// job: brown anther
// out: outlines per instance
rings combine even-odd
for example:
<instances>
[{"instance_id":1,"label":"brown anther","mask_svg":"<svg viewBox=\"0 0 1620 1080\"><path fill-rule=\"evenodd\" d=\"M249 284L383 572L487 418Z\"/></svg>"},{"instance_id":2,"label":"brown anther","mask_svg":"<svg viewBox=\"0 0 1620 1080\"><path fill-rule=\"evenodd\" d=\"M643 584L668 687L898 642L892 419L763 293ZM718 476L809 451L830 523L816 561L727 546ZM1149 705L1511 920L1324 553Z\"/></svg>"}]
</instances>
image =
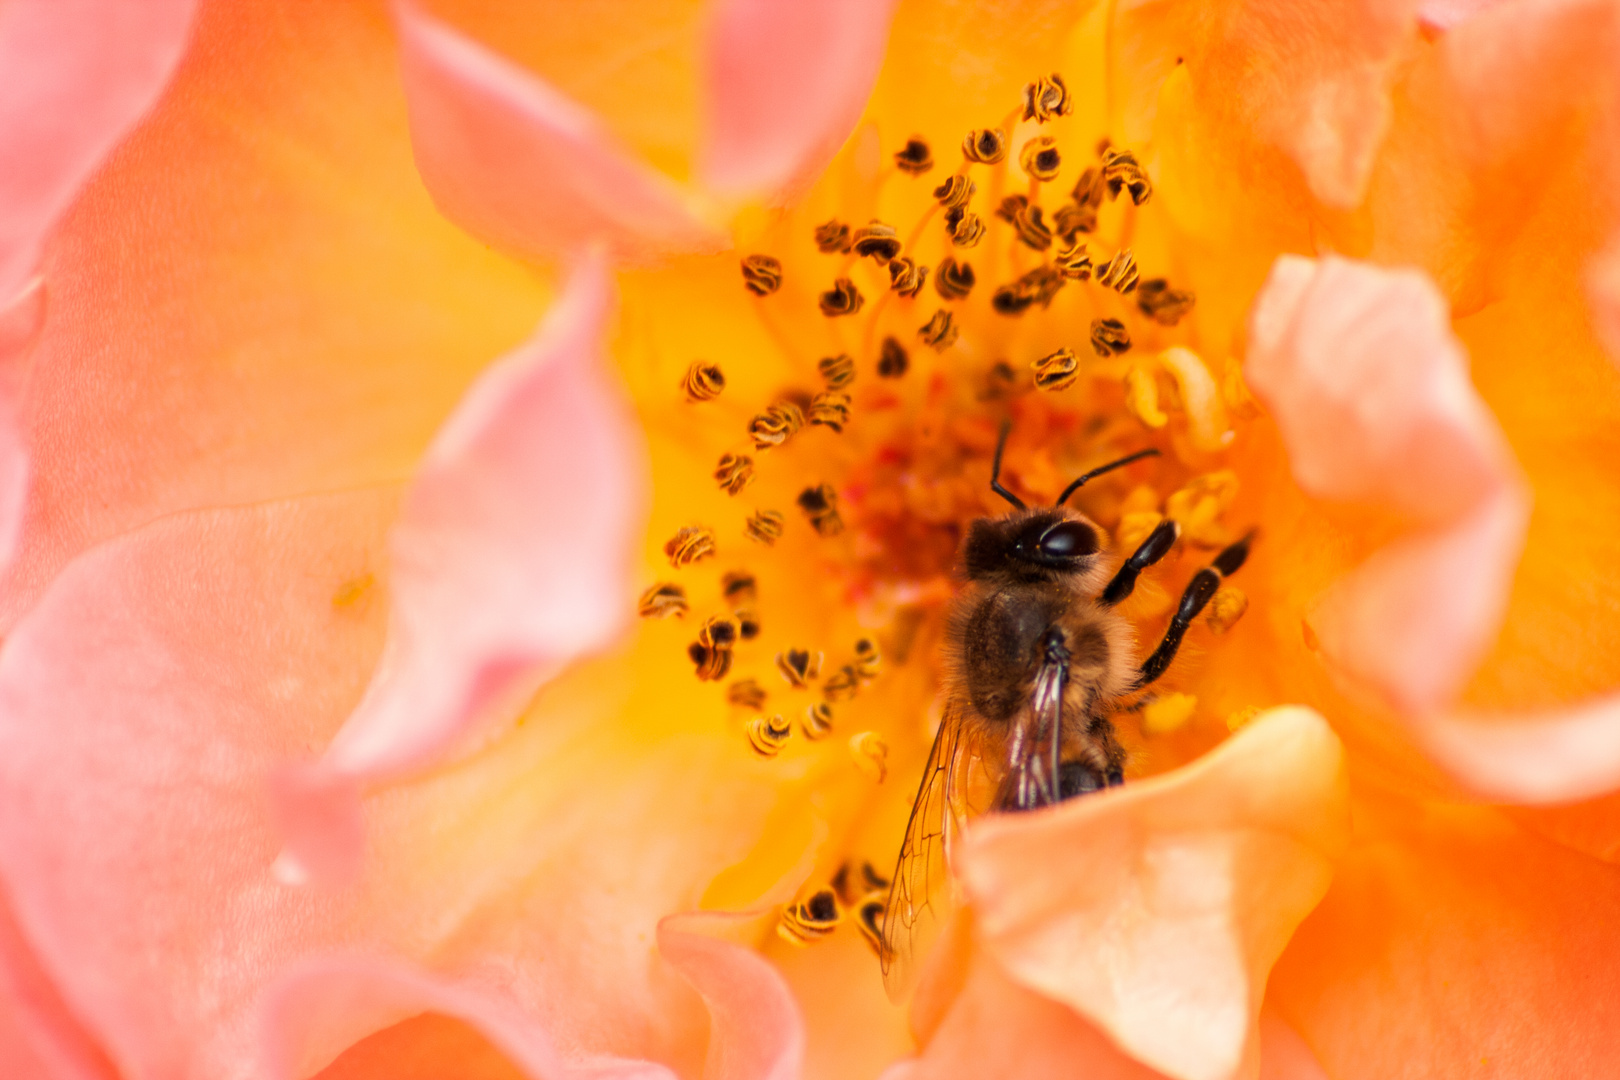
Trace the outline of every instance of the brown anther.
<instances>
[{"instance_id":1,"label":"brown anther","mask_svg":"<svg viewBox=\"0 0 1620 1080\"><path fill-rule=\"evenodd\" d=\"M1093 270L1091 259L1084 242L1076 241L1058 253L1054 261L1054 266L1066 279L1083 281L1090 278Z\"/></svg>"},{"instance_id":2,"label":"brown anther","mask_svg":"<svg viewBox=\"0 0 1620 1080\"><path fill-rule=\"evenodd\" d=\"M875 731L864 731L850 738L849 745L851 755L856 765L865 773L880 784L886 779L888 748L886 741Z\"/></svg>"},{"instance_id":3,"label":"brown anther","mask_svg":"<svg viewBox=\"0 0 1620 1080\"><path fill-rule=\"evenodd\" d=\"M1049 182L1055 180L1061 169L1061 156L1056 146L1056 140L1050 136L1038 136L1027 141L1021 150L1019 161L1024 172L1033 179L1042 182Z\"/></svg>"},{"instance_id":4,"label":"brown anther","mask_svg":"<svg viewBox=\"0 0 1620 1080\"><path fill-rule=\"evenodd\" d=\"M733 681L727 688L727 700L730 704L754 710L761 708L767 699L767 693L757 680L752 677Z\"/></svg>"},{"instance_id":5,"label":"brown anther","mask_svg":"<svg viewBox=\"0 0 1620 1080\"><path fill-rule=\"evenodd\" d=\"M817 393L812 400L807 411L809 422L813 425L827 426L839 434L849 421L851 400L850 395L834 391Z\"/></svg>"},{"instance_id":6,"label":"brown anther","mask_svg":"<svg viewBox=\"0 0 1620 1080\"><path fill-rule=\"evenodd\" d=\"M709 528L695 526L681 528L664 546L664 552L674 567L679 568L689 565L715 554L714 534Z\"/></svg>"},{"instance_id":7,"label":"brown anther","mask_svg":"<svg viewBox=\"0 0 1620 1080\"><path fill-rule=\"evenodd\" d=\"M1028 205L1029 201L1027 196L1022 194L1015 194L1006 197L998 204L995 213L998 218L1011 224L1016 224L1018 216Z\"/></svg>"},{"instance_id":8,"label":"brown anther","mask_svg":"<svg viewBox=\"0 0 1620 1080\"><path fill-rule=\"evenodd\" d=\"M965 175L953 174L932 191L935 198L946 210L964 209L976 189L972 180Z\"/></svg>"},{"instance_id":9,"label":"brown anther","mask_svg":"<svg viewBox=\"0 0 1620 1080\"><path fill-rule=\"evenodd\" d=\"M868 225L860 227L854 231L852 241L852 250L858 257L872 257L880 266L885 265L900 253L902 242L895 227L873 219Z\"/></svg>"},{"instance_id":10,"label":"brown anther","mask_svg":"<svg viewBox=\"0 0 1620 1080\"><path fill-rule=\"evenodd\" d=\"M864 681L875 679L879 672L880 656L877 644L871 638L862 638L856 642L854 647L856 656L854 669L859 678Z\"/></svg>"},{"instance_id":11,"label":"brown anther","mask_svg":"<svg viewBox=\"0 0 1620 1080\"><path fill-rule=\"evenodd\" d=\"M801 730L807 740L816 742L830 733L832 729L833 711L831 705L826 702L819 702L807 706L801 724Z\"/></svg>"},{"instance_id":12,"label":"brown anther","mask_svg":"<svg viewBox=\"0 0 1620 1080\"><path fill-rule=\"evenodd\" d=\"M1077 205L1084 208L1088 207L1094 210L1102 205L1106 185L1102 169L1092 165L1084 171L1072 191L1071 196Z\"/></svg>"},{"instance_id":13,"label":"brown anther","mask_svg":"<svg viewBox=\"0 0 1620 1080\"><path fill-rule=\"evenodd\" d=\"M909 357L907 351L894 336L886 336L881 344L877 372L881 378L899 378L905 374L909 366Z\"/></svg>"},{"instance_id":14,"label":"brown anther","mask_svg":"<svg viewBox=\"0 0 1620 1080\"><path fill-rule=\"evenodd\" d=\"M752 457L727 452L722 455L713 476L722 490L731 495L740 494L755 478L755 467Z\"/></svg>"},{"instance_id":15,"label":"brown anther","mask_svg":"<svg viewBox=\"0 0 1620 1080\"><path fill-rule=\"evenodd\" d=\"M780 288L782 276L781 264L777 259L763 254L753 254L741 259L741 268L745 286L754 295L762 297L773 294Z\"/></svg>"},{"instance_id":16,"label":"brown anther","mask_svg":"<svg viewBox=\"0 0 1620 1080\"><path fill-rule=\"evenodd\" d=\"M690 365L681 382L681 388L690 402L708 401L717 398L725 387L725 380L722 370L716 365L697 361Z\"/></svg>"},{"instance_id":17,"label":"brown anther","mask_svg":"<svg viewBox=\"0 0 1620 1080\"><path fill-rule=\"evenodd\" d=\"M1090 327L1090 339L1093 349L1099 356L1106 357L1122 354L1131 348L1131 340L1129 332L1122 321L1114 318L1098 318L1092 320Z\"/></svg>"},{"instance_id":18,"label":"brown anther","mask_svg":"<svg viewBox=\"0 0 1620 1080\"><path fill-rule=\"evenodd\" d=\"M1111 259L1096 267L1094 277L1098 284L1112 288L1122 294L1127 294L1136 289L1139 275L1132 253L1129 249L1122 249Z\"/></svg>"},{"instance_id":19,"label":"brown anther","mask_svg":"<svg viewBox=\"0 0 1620 1080\"><path fill-rule=\"evenodd\" d=\"M723 575L721 582L723 600L734 609L749 606L757 601L757 582L753 575L745 571L730 571Z\"/></svg>"},{"instance_id":20,"label":"brown anther","mask_svg":"<svg viewBox=\"0 0 1620 1080\"><path fill-rule=\"evenodd\" d=\"M749 722L745 730L750 747L757 756L768 760L777 756L786 744L791 734L791 726L779 714L770 718L760 716Z\"/></svg>"},{"instance_id":21,"label":"brown anther","mask_svg":"<svg viewBox=\"0 0 1620 1080\"><path fill-rule=\"evenodd\" d=\"M638 605L638 612L641 617L658 618L683 617L689 607L685 591L682 586L672 583L657 583L650 587L641 595Z\"/></svg>"},{"instance_id":22,"label":"brown anther","mask_svg":"<svg viewBox=\"0 0 1620 1080\"><path fill-rule=\"evenodd\" d=\"M1172 289L1164 278L1155 278L1143 281L1139 284L1137 305L1143 313L1162 325L1174 326L1194 307L1196 296L1190 291Z\"/></svg>"},{"instance_id":23,"label":"brown anther","mask_svg":"<svg viewBox=\"0 0 1620 1080\"><path fill-rule=\"evenodd\" d=\"M883 941L883 924L886 917L887 903L885 894L874 893L860 900L855 910L855 922L863 938L876 955L881 958L886 956L886 947Z\"/></svg>"},{"instance_id":24,"label":"brown anther","mask_svg":"<svg viewBox=\"0 0 1620 1080\"><path fill-rule=\"evenodd\" d=\"M772 546L781 535L784 525L783 515L778 512L770 510L758 510L745 521L744 531L747 537L766 546Z\"/></svg>"},{"instance_id":25,"label":"brown anther","mask_svg":"<svg viewBox=\"0 0 1620 1080\"><path fill-rule=\"evenodd\" d=\"M845 665L828 677L822 688L824 698L830 702L849 700L856 696L860 687L860 680L855 668L851 665Z\"/></svg>"},{"instance_id":26,"label":"brown anther","mask_svg":"<svg viewBox=\"0 0 1620 1080\"><path fill-rule=\"evenodd\" d=\"M1054 352L1035 361L1033 365L1035 370L1034 383L1038 389L1051 392L1061 391L1071 385L1078 379L1080 372L1079 359L1071 349L1061 348Z\"/></svg>"},{"instance_id":27,"label":"brown anther","mask_svg":"<svg viewBox=\"0 0 1620 1080\"><path fill-rule=\"evenodd\" d=\"M1058 270L1048 265L1043 265L1028 272L1012 283L998 288L992 297L992 308L1000 314L1010 316L1022 315L1032 305L1038 303L1045 308L1067 281Z\"/></svg>"},{"instance_id":28,"label":"brown anther","mask_svg":"<svg viewBox=\"0 0 1620 1080\"><path fill-rule=\"evenodd\" d=\"M984 390L979 394L979 400L998 400L1011 394L1016 387L1018 375L1011 365L1004 360L994 363L986 374Z\"/></svg>"},{"instance_id":29,"label":"brown anther","mask_svg":"<svg viewBox=\"0 0 1620 1080\"><path fill-rule=\"evenodd\" d=\"M1054 216L1053 231L1067 242L1072 243L1078 234L1095 232L1097 224L1097 212L1095 208L1071 202L1060 207Z\"/></svg>"},{"instance_id":30,"label":"brown anther","mask_svg":"<svg viewBox=\"0 0 1620 1080\"><path fill-rule=\"evenodd\" d=\"M891 261L888 265L892 290L904 297L914 297L921 291L928 277L929 269L926 265L918 266L910 256L902 256Z\"/></svg>"},{"instance_id":31,"label":"brown anther","mask_svg":"<svg viewBox=\"0 0 1620 1080\"><path fill-rule=\"evenodd\" d=\"M805 902L787 906L777 927L779 936L791 944L803 946L820 939L833 931L841 918L833 891L829 889L823 889L814 894Z\"/></svg>"},{"instance_id":32,"label":"brown anther","mask_svg":"<svg viewBox=\"0 0 1620 1080\"><path fill-rule=\"evenodd\" d=\"M717 648L693 641L688 647L688 655L695 667L696 677L701 681L719 681L729 672L732 661L732 652L730 648Z\"/></svg>"},{"instance_id":33,"label":"brown anther","mask_svg":"<svg viewBox=\"0 0 1620 1080\"><path fill-rule=\"evenodd\" d=\"M789 649L776 655L775 662L777 669L793 688L802 689L819 677L824 655L801 649Z\"/></svg>"},{"instance_id":34,"label":"brown anther","mask_svg":"<svg viewBox=\"0 0 1620 1080\"><path fill-rule=\"evenodd\" d=\"M920 138L912 137L903 148L894 154L894 159L897 169L909 175L917 176L927 173L933 166L934 162L929 144Z\"/></svg>"},{"instance_id":35,"label":"brown anther","mask_svg":"<svg viewBox=\"0 0 1620 1080\"><path fill-rule=\"evenodd\" d=\"M836 279L832 288L822 293L819 298L819 306L822 313L829 317L851 315L859 311L864 303L864 298L851 279L843 277Z\"/></svg>"},{"instance_id":36,"label":"brown anther","mask_svg":"<svg viewBox=\"0 0 1620 1080\"><path fill-rule=\"evenodd\" d=\"M816 227L814 236L817 247L823 254L845 254L849 252L852 244L850 227L836 219L832 219Z\"/></svg>"},{"instance_id":37,"label":"brown anther","mask_svg":"<svg viewBox=\"0 0 1620 1080\"><path fill-rule=\"evenodd\" d=\"M954 247L969 248L976 246L982 239L986 231L983 221L977 214L958 209L948 212L945 219L948 235Z\"/></svg>"},{"instance_id":38,"label":"brown anther","mask_svg":"<svg viewBox=\"0 0 1620 1080\"><path fill-rule=\"evenodd\" d=\"M939 264L935 278L935 288L939 295L947 301L965 300L976 283L976 276L970 264L947 258Z\"/></svg>"},{"instance_id":39,"label":"brown anther","mask_svg":"<svg viewBox=\"0 0 1620 1080\"><path fill-rule=\"evenodd\" d=\"M1102 153L1102 173L1111 197L1117 197L1123 189L1127 191L1135 206L1144 203L1152 194L1152 183L1131 152L1126 150L1108 149Z\"/></svg>"},{"instance_id":40,"label":"brown anther","mask_svg":"<svg viewBox=\"0 0 1620 1080\"><path fill-rule=\"evenodd\" d=\"M1003 160L1007 152L1006 135L999 129L993 128L971 130L964 138L962 145L962 151L964 158L971 162L982 164L995 164Z\"/></svg>"},{"instance_id":41,"label":"brown anther","mask_svg":"<svg viewBox=\"0 0 1620 1080\"><path fill-rule=\"evenodd\" d=\"M761 629L760 622L757 614L750 609L743 608L735 611L734 614L737 620L737 630L740 640L752 640L758 637Z\"/></svg>"},{"instance_id":42,"label":"brown anther","mask_svg":"<svg viewBox=\"0 0 1620 1080\"><path fill-rule=\"evenodd\" d=\"M1041 207L1032 204L1022 207L1016 214L1013 223L1019 238L1025 245L1036 251L1045 251L1052 243L1052 231L1044 222Z\"/></svg>"},{"instance_id":43,"label":"brown anther","mask_svg":"<svg viewBox=\"0 0 1620 1080\"><path fill-rule=\"evenodd\" d=\"M829 389L838 390L847 386L854 380L856 373L854 360L846 354L819 359L817 369Z\"/></svg>"},{"instance_id":44,"label":"brown anther","mask_svg":"<svg viewBox=\"0 0 1620 1080\"><path fill-rule=\"evenodd\" d=\"M1023 119L1043 123L1060 116L1069 115L1073 106L1065 84L1060 75L1053 73L1026 85L1023 91L1024 111Z\"/></svg>"},{"instance_id":45,"label":"brown anther","mask_svg":"<svg viewBox=\"0 0 1620 1080\"><path fill-rule=\"evenodd\" d=\"M844 525L837 508L837 494L830 485L822 484L802 490L796 500L818 534L825 538L836 536L843 531Z\"/></svg>"},{"instance_id":46,"label":"brown anther","mask_svg":"<svg viewBox=\"0 0 1620 1080\"><path fill-rule=\"evenodd\" d=\"M715 616L706 620L699 630L698 643L709 649L732 649L738 640L738 631L735 622L730 618Z\"/></svg>"},{"instance_id":47,"label":"brown anther","mask_svg":"<svg viewBox=\"0 0 1620 1080\"><path fill-rule=\"evenodd\" d=\"M793 402L783 401L771 406L764 412L755 416L750 422L748 431L757 449L764 450L778 447L784 443L802 427L804 420L803 412Z\"/></svg>"},{"instance_id":48,"label":"brown anther","mask_svg":"<svg viewBox=\"0 0 1620 1080\"><path fill-rule=\"evenodd\" d=\"M942 352L954 344L958 337L959 332L951 313L945 309L939 309L918 331L918 336L923 342L937 351Z\"/></svg>"}]
</instances>

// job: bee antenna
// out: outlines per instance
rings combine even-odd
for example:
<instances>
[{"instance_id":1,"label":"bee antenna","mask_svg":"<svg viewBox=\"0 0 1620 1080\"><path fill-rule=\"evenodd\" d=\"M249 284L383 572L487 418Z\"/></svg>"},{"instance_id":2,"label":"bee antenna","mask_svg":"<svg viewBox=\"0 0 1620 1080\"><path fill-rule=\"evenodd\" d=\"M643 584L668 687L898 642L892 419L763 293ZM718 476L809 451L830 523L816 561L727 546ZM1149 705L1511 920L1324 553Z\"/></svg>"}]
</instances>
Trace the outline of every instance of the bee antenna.
<instances>
[{"instance_id":1,"label":"bee antenna","mask_svg":"<svg viewBox=\"0 0 1620 1080\"><path fill-rule=\"evenodd\" d=\"M1093 478L1119 468L1146 457L1158 456L1160 452L1157 448L1148 448L1092 470L1082 475L1065 488L1055 501L1054 507L1062 505L1071 494Z\"/></svg>"},{"instance_id":2,"label":"bee antenna","mask_svg":"<svg viewBox=\"0 0 1620 1080\"><path fill-rule=\"evenodd\" d=\"M992 475L990 485L991 489L1018 509L1026 509L1026 504L1018 497L1001 484L999 479L1004 448L1010 434L1012 423L1008 418L1002 422L993 461Z\"/></svg>"}]
</instances>

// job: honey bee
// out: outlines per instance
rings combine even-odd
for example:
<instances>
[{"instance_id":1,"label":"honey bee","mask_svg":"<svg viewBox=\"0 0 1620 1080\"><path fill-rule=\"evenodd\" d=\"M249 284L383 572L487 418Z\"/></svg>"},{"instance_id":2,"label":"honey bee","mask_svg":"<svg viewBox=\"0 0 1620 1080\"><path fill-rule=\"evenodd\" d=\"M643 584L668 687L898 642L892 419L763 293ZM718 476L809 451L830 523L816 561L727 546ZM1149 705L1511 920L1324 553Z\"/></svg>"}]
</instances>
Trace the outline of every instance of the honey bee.
<instances>
[{"instance_id":1,"label":"honey bee","mask_svg":"<svg viewBox=\"0 0 1620 1080\"><path fill-rule=\"evenodd\" d=\"M1188 583L1161 643L1139 663L1134 629L1115 609L1130 595L1141 572L1167 556L1180 536L1179 524L1166 519L1121 563L1104 546L1103 533L1090 519L1063 504L1086 481L1159 452L1144 449L1086 473L1071 483L1050 507L1030 507L1000 483L1001 460L1011 425L1003 425L994 457L990 489L1014 507L1004 515L974 520L959 551L960 589L950 608L944 645L945 707L908 820L884 915L880 959L886 986L897 999L911 981L913 957L922 954L937 918L933 894L947 881L950 849L975 802L992 812L1029 811L1123 783L1125 756L1110 718L1122 699L1154 682L1170 666L1186 631L1221 585L1246 560L1253 533L1224 549Z\"/></svg>"}]
</instances>

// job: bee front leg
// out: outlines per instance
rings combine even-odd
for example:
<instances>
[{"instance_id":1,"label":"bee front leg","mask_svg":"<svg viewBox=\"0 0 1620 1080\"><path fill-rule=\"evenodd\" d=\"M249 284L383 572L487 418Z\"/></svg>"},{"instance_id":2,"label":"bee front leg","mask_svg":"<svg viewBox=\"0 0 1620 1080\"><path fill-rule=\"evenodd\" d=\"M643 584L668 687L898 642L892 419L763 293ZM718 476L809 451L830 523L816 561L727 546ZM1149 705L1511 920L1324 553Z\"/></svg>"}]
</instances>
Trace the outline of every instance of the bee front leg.
<instances>
[{"instance_id":1,"label":"bee front leg","mask_svg":"<svg viewBox=\"0 0 1620 1080\"><path fill-rule=\"evenodd\" d=\"M1165 520L1158 525L1123 564L1101 595L1101 602L1110 606L1116 605L1131 595L1140 572L1158 562L1167 555L1179 537L1180 525L1172 520Z\"/></svg>"},{"instance_id":2,"label":"bee front leg","mask_svg":"<svg viewBox=\"0 0 1620 1080\"><path fill-rule=\"evenodd\" d=\"M1253 535L1253 531L1242 539L1222 550L1210 566L1198 571L1184 591L1176 612L1159 645L1141 666L1136 687L1146 686L1161 676L1174 659L1187 629L1213 596L1225 578L1238 570L1245 562Z\"/></svg>"}]
</instances>

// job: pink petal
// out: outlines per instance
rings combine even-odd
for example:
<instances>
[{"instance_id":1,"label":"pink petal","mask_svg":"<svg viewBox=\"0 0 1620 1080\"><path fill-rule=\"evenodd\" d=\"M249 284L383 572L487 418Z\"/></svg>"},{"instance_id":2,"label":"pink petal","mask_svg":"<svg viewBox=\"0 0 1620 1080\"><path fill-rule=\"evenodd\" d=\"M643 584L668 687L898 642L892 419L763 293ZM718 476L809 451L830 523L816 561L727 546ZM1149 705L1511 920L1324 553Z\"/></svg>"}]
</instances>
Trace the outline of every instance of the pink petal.
<instances>
[{"instance_id":1,"label":"pink petal","mask_svg":"<svg viewBox=\"0 0 1620 1080\"><path fill-rule=\"evenodd\" d=\"M117 1080L117 1071L97 1043L70 1012L55 985L42 968L8 904L0 900L0 1015L5 1031L0 1037L0 1075L49 1077L64 1080Z\"/></svg>"},{"instance_id":2,"label":"pink petal","mask_svg":"<svg viewBox=\"0 0 1620 1080\"><path fill-rule=\"evenodd\" d=\"M153 106L180 59L192 22L195 0L10 0L0 11L0 306L5 306L33 273L44 239L89 177L128 130Z\"/></svg>"},{"instance_id":3,"label":"pink petal","mask_svg":"<svg viewBox=\"0 0 1620 1080\"><path fill-rule=\"evenodd\" d=\"M1444 301L1421 272L1386 270L1333 257L1318 261L1283 255L1254 305L1245 375L1278 423L1297 483L1312 497L1386 507L1408 522L1409 535L1377 552L1326 595L1310 621L1325 654L1344 671L1369 683L1410 713L1441 708L1457 693L1495 637L1522 544L1529 502L1500 431L1469 383L1465 355L1451 333Z\"/></svg>"},{"instance_id":4,"label":"pink petal","mask_svg":"<svg viewBox=\"0 0 1620 1080\"><path fill-rule=\"evenodd\" d=\"M719 193L780 195L801 189L825 167L853 130L866 105L883 61L894 0L720 0L714 11L709 43L710 128L703 168L706 183Z\"/></svg>"},{"instance_id":5,"label":"pink petal","mask_svg":"<svg viewBox=\"0 0 1620 1080\"><path fill-rule=\"evenodd\" d=\"M1015 980L1082 1013L1135 1058L1179 1080L1226 1080L1258 1062L1258 1017L1268 971L1295 927L1327 890L1334 859L1348 839L1348 791L1340 745L1319 715L1293 707L1264 714L1190 767L1045 813L988 819L969 832L958 867L983 946Z\"/></svg>"},{"instance_id":6,"label":"pink petal","mask_svg":"<svg viewBox=\"0 0 1620 1080\"><path fill-rule=\"evenodd\" d=\"M1560 803L1602 795L1620 787L1620 695L1610 695L1566 708L1509 716L1473 712L1427 716L1416 732L1427 752L1471 791L1493 801L1522 804Z\"/></svg>"},{"instance_id":7,"label":"pink petal","mask_svg":"<svg viewBox=\"0 0 1620 1080\"><path fill-rule=\"evenodd\" d=\"M42 279L36 278L17 294L8 305L0 306L0 567L8 566L15 554L20 540L28 489L28 458L21 431L20 404L24 394L32 350L44 326L46 310L46 287Z\"/></svg>"},{"instance_id":8,"label":"pink petal","mask_svg":"<svg viewBox=\"0 0 1620 1080\"><path fill-rule=\"evenodd\" d=\"M1420 0L1416 12L1419 23L1430 35L1443 33L1481 12L1495 6L1504 0Z\"/></svg>"},{"instance_id":9,"label":"pink petal","mask_svg":"<svg viewBox=\"0 0 1620 1080\"><path fill-rule=\"evenodd\" d=\"M277 790L295 872L339 879L352 872L359 857L358 787L423 769L460 744L493 714L531 694L544 675L612 640L631 610L628 570L639 529L644 486L639 431L616 388L602 373L601 343L612 300L607 271L594 256L581 264L534 339L490 368L471 389L427 453L391 538L391 624L388 648L365 698L316 766L287 775Z\"/></svg>"},{"instance_id":10,"label":"pink petal","mask_svg":"<svg viewBox=\"0 0 1620 1080\"><path fill-rule=\"evenodd\" d=\"M806 1037L798 1006L782 977L770 963L751 950L710 935L725 932L725 924L736 918L708 913L670 917L658 925L658 950L704 998L711 1017L710 1045L703 1080L797 1080L803 1070Z\"/></svg>"},{"instance_id":11,"label":"pink petal","mask_svg":"<svg viewBox=\"0 0 1620 1080\"><path fill-rule=\"evenodd\" d=\"M621 259L639 260L666 252L720 250L726 242L686 206L674 184L628 155L593 116L525 69L497 55L422 11L408 0L396 4L402 68L415 156L422 177L442 213L482 240L523 257L550 258L593 241L604 243Z\"/></svg>"}]
</instances>

